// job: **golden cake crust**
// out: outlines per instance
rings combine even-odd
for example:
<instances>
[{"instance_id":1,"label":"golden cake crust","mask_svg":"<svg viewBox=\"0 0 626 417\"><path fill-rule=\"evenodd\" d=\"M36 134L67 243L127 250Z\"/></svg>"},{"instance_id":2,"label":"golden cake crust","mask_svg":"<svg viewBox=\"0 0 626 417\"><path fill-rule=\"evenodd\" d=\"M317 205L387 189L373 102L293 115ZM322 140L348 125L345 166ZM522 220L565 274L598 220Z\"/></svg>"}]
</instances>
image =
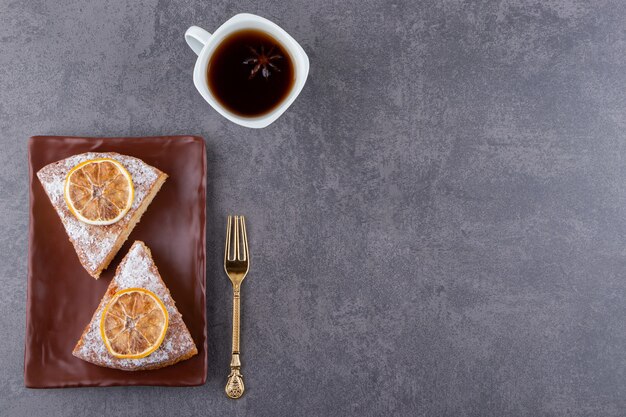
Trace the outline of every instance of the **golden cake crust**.
<instances>
[{"instance_id":1,"label":"golden cake crust","mask_svg":"<svg viewBox=\"0 0 626 417\"><path fill-rule=\"evenodd\" d=\"M81 263L90 275L97 279L115 256L150 204L167 178L166 174L136 158L111 152L103 153L90 152L72 156L48 165L38 171L37 175L61 220L78 256ZM84 161L100 158L111 158L121 163L131 174L135 191L135 196L131 208L122 219L112 225L89 225L78 220L70 211L65 201L63 189L66 176L73 167Z\"/></svg>"}]
</instances>

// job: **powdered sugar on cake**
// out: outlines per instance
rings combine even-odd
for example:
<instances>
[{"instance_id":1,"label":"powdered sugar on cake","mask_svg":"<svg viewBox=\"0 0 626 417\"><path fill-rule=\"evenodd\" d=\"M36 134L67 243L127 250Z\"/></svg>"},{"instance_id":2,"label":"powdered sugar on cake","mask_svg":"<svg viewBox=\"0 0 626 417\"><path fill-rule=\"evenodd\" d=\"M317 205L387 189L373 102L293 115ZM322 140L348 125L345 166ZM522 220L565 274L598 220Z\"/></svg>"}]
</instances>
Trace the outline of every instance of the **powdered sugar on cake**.
<instances>
[{"instance_id":1,"label":"powdered sugar on cake","mask_svg":"<svg viewBox=\"0 0 626 417\"><path fill-rule=\"evenodd\" d=\"M90 152L73 156L48 165L40 170L37 175L56 210L59 215L69 237L75 247L80 260L88 271L92 273L98 268L111 252L116 245L118 238L148 194L152 186L162 173L157 169L136 158L115 153L98 153ZM69 210L64 198L64 187L66 176L71 169L82 162L98 158L111 158L121 163L131 175L135 192L133 204L128 212L121 220L114 224L106 226L89 225L78 220Z\"/></svg>"},{"instance_id":2,"label":"powdered sugar on cake","mask_svg":"<svg viewBox=\"0 0 626 417\"><path fill-rule=\"evenodd\" d=\"M127 370L145 369L174 361L187 355L192 351L197 352L195 345L169 292L162 280L146 246L141 242L135 242L119 266L115 276L83 336L73 353L75 356L98 365ZM102 312L114 293L127 288L142 288L150 290L158 296L166 307L169 315L169 323L167 332L163 342L157 350L145 358L137 359L122 359L116 358L109 353L102 339L100 331L100 323Z\"/></svg>"}]
</instances>

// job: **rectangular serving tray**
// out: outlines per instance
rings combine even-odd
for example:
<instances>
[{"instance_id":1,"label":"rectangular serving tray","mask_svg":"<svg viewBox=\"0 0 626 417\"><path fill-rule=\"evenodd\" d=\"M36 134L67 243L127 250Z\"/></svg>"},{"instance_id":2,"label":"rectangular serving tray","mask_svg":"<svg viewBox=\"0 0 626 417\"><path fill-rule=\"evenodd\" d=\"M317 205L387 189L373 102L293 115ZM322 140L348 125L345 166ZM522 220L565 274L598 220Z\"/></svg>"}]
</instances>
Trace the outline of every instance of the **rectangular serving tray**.
<instances>
[{"instance_id":1,"label":"rectangular serving tray","mask_svg":"<svg viewBox=\"0 0 626 417\"><path fill-rule=\"evenodd\" d=\"M48 388L131 385L193 386L204 384L207 376L206 288L206 153L202 137L186 136L105 138L37 136L29 139L30 212L27 308L24 373L25 385L31 388ZM166 173L169 177L124 245L99 280L95 280L83 269L58 217L35 174L43 166L70 156L90 151L99 152L115 152L136 157ZM161 275L169 289L198 349L198 355L172 366L156 370L131 372L100 367L72 357L72 350L97 307L119 263L135 240L142 240L148 245Z\"/></svg>"}]
</instances>

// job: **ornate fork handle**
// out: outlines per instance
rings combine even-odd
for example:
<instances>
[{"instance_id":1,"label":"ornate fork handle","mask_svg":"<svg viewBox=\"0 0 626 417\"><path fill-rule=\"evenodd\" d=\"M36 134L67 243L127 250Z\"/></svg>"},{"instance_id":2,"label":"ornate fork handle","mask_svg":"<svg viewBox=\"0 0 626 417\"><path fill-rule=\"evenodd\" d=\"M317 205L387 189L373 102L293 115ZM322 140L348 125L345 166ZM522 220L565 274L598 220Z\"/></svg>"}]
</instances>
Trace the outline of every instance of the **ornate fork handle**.
<instances>
[{"instance_id":1,"label":"ornate fork handle","mask_svg":"<svg viewBox=\"0 0 626 417\"><path fill-rule=\"evenodd\" d=\"M234 399L240 398L243 394L245 388L244 385L243 376L240 372L241 367L240 356L240 288L234 288L233 299L233 323L232 346L232 354L230 366L231 369L225 389L227 396Z\"/></svg>"}]
</instances>

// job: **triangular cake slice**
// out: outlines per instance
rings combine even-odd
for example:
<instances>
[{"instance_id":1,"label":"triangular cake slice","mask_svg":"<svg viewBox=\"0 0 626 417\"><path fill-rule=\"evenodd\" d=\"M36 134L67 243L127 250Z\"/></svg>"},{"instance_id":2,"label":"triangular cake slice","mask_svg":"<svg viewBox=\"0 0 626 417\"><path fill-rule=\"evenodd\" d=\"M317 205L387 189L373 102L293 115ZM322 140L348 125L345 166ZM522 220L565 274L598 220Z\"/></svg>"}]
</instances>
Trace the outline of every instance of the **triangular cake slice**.
<instances>
[{"instance_id":1,"label":"triangular cake slice","mask_svg":"<svg viewBox=\"0 0 626 417\"><path fill-rule=\"evenodd\" d=\"M61 220L64 226L68 236L74 247L81 263L90 275L98 279L101 273L110 263L128 237L167 178L166 174L136 158L111 152L105 153L98 153L90 152L72 156L60 161L48 165L38 171L37 175ZM134 198L131 208L122 219L111 225L93 225L82 222L73 215L67 205L64 196L64 185L66 177L72 168L85 161L100 158L108 158L116 160L124 166L131 176L134 188Z\"/></svg>"},{"instance_id":2,"label":"triangular cake slice","mask_svg":"<svg viewBox=\"0 0 626 417\"><path fill-rule=\"evenodd\" d=\"M149 248L141 241L136 241L118 267L115 275L91 320L84 331L73 351L73 355L88 362L101 366L130 371L155 369L165 367L187 359L197 354L197 349L168 289L161 278L152 258ZM152 292L162 301L166 308L169 316L169 322L165 337L159 348L144 358L138 359L120 359L110 354L102 338L100 331L100 322L103 311L115 293L128 288L143 288Z\"/></svg>"}]
</instances>

